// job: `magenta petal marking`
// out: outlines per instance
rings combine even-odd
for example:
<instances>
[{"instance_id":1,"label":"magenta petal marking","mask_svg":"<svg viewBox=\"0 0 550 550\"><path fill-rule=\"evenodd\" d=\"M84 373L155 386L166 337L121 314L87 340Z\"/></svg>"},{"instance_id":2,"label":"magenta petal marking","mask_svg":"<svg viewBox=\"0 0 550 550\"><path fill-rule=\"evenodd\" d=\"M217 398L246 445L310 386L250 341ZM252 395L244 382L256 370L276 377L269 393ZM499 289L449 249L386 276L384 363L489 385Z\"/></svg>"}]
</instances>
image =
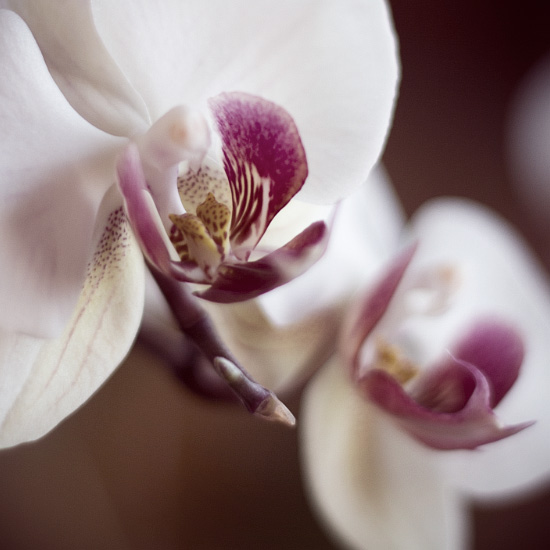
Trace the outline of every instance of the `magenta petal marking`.
<instances>
[{"instance_id":1,"label":"magenta petal marking","mask_svg":"<svg viewBox=\"0 0 550 550\"><path fill-rule=\"evenodd\" d=\"M195 293L200 297L217 303L232 303L253 298L284 284L305 272L320 258L325 251L328 243L329 232L325 223L321 221L312 224L301 233L284 246L256 261L243 263L227 264L222 264L218 272L218 277L206 291Z\"/></svg>"},{"instance_id":2,"label":"magenta petal marking","mask_svg":"<svg viewBox=\"0 0 550 550\"><path fill-rule=\"evenodd\" d=\"M484 320L475 324L453 349L453 355L458 359L476 366L488 378L492 391L491 407L495 407L509 390L517 379L524 356L524 345L520 336L514 328L497 320Z\"/></svg>"},{"instance_id":3,"label":"magenta petal marking","mask_svg":"<svg viewBox=\"0 0 550 550\"><path fill-rule=\"evenodd\" d=\"M345 359L346 364L351 365L354 372L359 368L358 359L362 344L384 314L416 251L418 245L414 244L406 249L394 259L378 281L368 291L365 297L358 301L356 307L349 312L343 333L341 349Z\"/></svg>"},{"instance_id":4,"label":"magenta petal marking","mask_svg":"<svg viewBox=\"0 0 550 550\"><path fill-rule=\"evenodd\" d=\"M302 187L308 172L305 152L296 126L291 116L281 107L260 97L240 92L232 92L218 95L209 101L222 141L225 171L229 181L232 197L231 245L233 252L239 260L245 260L261 238L273 218Z\"/></svg>"},{"instance_id":5,"label":"magenta petal marking","mask_svg":"<svg viewBox=\"0 0 550 550\"><path fill-rule=\"evenodd\" d=\"M396 419L399 424L416 439L433 448L444 450L459 449L473 449L481 445L499 440L514 434L533 424L529 422L511 426L501 426L491 407L491 387L483 372L471 364L450 357L445 363L427 371L423 379L418 380L414 398L405 391L398 381L386 372L378 369L369 370L358 382L359 388L366 394L367 398Z\"/></svg>"}]
</instances>

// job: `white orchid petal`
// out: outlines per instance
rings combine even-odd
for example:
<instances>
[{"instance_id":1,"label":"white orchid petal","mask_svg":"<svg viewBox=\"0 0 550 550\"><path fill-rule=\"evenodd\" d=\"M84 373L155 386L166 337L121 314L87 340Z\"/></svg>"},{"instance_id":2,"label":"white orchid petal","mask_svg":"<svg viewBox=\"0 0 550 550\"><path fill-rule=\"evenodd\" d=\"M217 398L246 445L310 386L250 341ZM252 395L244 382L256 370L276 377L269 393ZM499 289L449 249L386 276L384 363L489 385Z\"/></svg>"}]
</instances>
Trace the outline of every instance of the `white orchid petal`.
<instances>
[{"instance_id":1,"label":"white orchid petal","mask_svg":"<svg viewBox=\"0 0 550 550\"><path fill-rule=\"evenodd\" d=\"M379 156L389 127L398 77L396 44L386 3L381 0L347 0L338 2L313 0L265 0L254 2L230 0L213 0L167 1L162 4L132 0L113 2L97 0L92 5L98 29L108 49L145 100L154 120L173 106L182 103L206 109L206 99L225 91L241 91L264 97L286 109L295 120L306 151L310 174L301 194L304 200L329 203L341 198L363 183Z\"/></svg>"},{"instance_id":2,"label":"white orchid petal","mask_svg":"<svg viewBox=\"0 0 550 550\"><path fill-rule=\"evenodd\" d=\"M418 444L398 429L355 391L340 363L336 360L322 369L307 388L300 417L303 466L312 501L336 538L345 542L350 548L359 549L383 548L387 549L448 550L464 548L467 534L466 514L458 494L447 486L438 463L439 454Z\"/></svg>"},{"instance_id":3,"label":"white orchid petal","mask_svg":"<svg viewBox=\"0 0 550 550\"><path fill-rule=\"evenodd\" d=\"M114 181L114 160L112 150L121 141L98 130L85 121L71 108L51 78L32 35L22 20L12 12L0 9L0 63L3 77L0 82L0 231L0 254L3 263L0 272L0 325L5 329L18 330L39 336L56 336L69 319L80 292L91 247L91 241L96 213L104 193Z\"/></svg>"},{"instance_id":4,"label":"white orchid petal","mask_svg":"<svg viewBox=\"0 0 550 550\"><path fill-rule=\"evenodd\" d=\"M475 453L465 452L449 453L445 458L448 474L456 485L473 494L481 496L498 496L511 491L539 486L543 479L550 480L550 386L550 370L548 360L550 353L550 285L524 243L510 227L483 208L462 200L439 200L425 206L413 219L414 230L421 243L418 256L426 261L448 259L462 264L467 276L470 271L475 284L467 288L463 306L456 314L463 318L486 312L501 316L513 324L523 337L526 353L517 381L495 410L504 423L512 423L535 420L535 424L510 438L496 442ZM439 339L431 331L431 339Z\"/></svg>"},{"instance_id":5,"label":"white orchid petal","mask_svg":"<svg viewBox=\"0 0 550 550\"><path fill-rule=\"evenodd\" d=\"M90 0L66 0L62 2L46 2L31 0L0 0L0 6L13 10L21 16L30 28L39 45L52 76L75 110L91 123L101 129L112 134L130 136L146 127L149 118L145 104L140 96L133 88L106 49L97 32L93 18Z\"/></svg>"},{"instance_id":6,"label":"white orchid petal","mask_svg":"<svg viewBox=\"0 0 550 550\"><path fill-rule=\"evenodd\" d=\"M83 403L107 378L127 354L137 332L143 311L144 291L144 263L138 245L135 241L121 207L117 205L119 199L117 191L113 189L103 203L96 232L96 252L89 266L87 278L72 318L61 336L52 340L44 340L27 336L2 333L0 339L0 446L10 446L42 436Z\"/></svg>"}]
</instances>

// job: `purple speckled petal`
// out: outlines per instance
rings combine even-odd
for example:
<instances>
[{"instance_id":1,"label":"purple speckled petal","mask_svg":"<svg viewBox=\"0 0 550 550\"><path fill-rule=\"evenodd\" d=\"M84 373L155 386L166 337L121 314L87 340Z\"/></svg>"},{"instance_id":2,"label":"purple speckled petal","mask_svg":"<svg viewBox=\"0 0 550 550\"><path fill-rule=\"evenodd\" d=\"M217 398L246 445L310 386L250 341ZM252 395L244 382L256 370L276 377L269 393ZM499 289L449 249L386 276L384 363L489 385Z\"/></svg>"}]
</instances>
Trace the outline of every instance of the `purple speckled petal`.
<instances>
[{"instance_id":1,"label":"purple speckled petal","mask_svg":"<svg viewBox=\"0 0 550 550\"><path fill-rule=\"evenodd\" d=\"M356 307L349 312L343 332L341 350L346 364L351 365L354 371L358 368L358 358L361 347L366 338L384 314L403 276L413 257L417 247L416 244L407 248L393 260L382 276L368 291L365 297L357 302Z\"/></svg>"},{"instance_id":2,"label":"purple speckled petal","mask_svg":"<svg viewBox=\"0 0 550 550\"><path fill-rule=\"evenodd\" d=\"M115 152L123 142L93 127L74 111L53 80L34 37L21 18L11 11L0 10L0 162L0 324L2 329L48 338L59 337L70 319L81 291L92 246L92 235L100 204L113 181L112 164Z\"/></svg>"},{"instance_id":3,"label":"purple speckled petal","mask_svg":"<svg viewBox=\"0 0 550 550\"><path fill-rule=\"evenodd\" d=\"M200 297L217 303L231 303L247 300L269 291L295 278L303 273L322 256L328 243L329 232L324 222L315 222L284 246L256 261L231 264L222 264L218 272L218 277L206 291L195 293Z\"/></svg>"},{"instance_id":4,"label":"purple speckled petal","mask_svg":"<svg viewBox=\"0 0 550 550\"><path fill-rule=\"evenodd\" d=\"M194 263L173 261L170 256L167 240L164 236L164 230L146 182L138 150L136 144L130 144L121 154L117 163L117 170L119 187L123 195L126 213L143 253L151 264L164 274L171 276L181 281L205 283L203 271Z\"/></svg>"},{"instance_id":5,"label":"purple speckled petal","mask_svg":"<svg viewBox=\"0 0 550 550\"><path fill-rule=\"evenodd\" d=\"M233 252L238 259L247 260L251 251L261 238L272 219L302 187L308 173L305 152L296 126L291 116L281 107L260 97L240 92L222 93L210 99L209 104L221 136L225 170L230 184L233 205L230 238Z\"/></svg>"},{"instance_id":6,"label":"purple speckled petal","mask_svg":"<svg viewBox=\"0 0 550 550\"><path fill-rule=\"evenodd\" d=\"M84 403L105 381L126 356L136 336L143 314L144 286L144 271L143 258L137 242L132 238L131 229L122 210L119 191L113 186L106 194L99 208L93 240L92 254L79 298L70 319L58 337L45 339L32 337L11 331L0 331L0 447L10 446L41 437Z\"/></svg>"},{"instance_id":7,"label":"purple speckled petal","mask_svg":"<svg viewBox=\"0 0 550 550\"><path fill-rule=\"evenodd\" d=\"M358 385L370 401L374 403L397 420L398 424L418 440L430 447L443 450L458 449L473 449L481 445L505 438L529 426L530 422L509 426L501 426L491 407L492 391L490 382L482 370L471 364L450 356L443 363L429 370L418 380L410 396L398 381L386 372L379 369L370 370L359 380ZM503 364L504 370L509 365Z\"/></svg>"}]
</instances>

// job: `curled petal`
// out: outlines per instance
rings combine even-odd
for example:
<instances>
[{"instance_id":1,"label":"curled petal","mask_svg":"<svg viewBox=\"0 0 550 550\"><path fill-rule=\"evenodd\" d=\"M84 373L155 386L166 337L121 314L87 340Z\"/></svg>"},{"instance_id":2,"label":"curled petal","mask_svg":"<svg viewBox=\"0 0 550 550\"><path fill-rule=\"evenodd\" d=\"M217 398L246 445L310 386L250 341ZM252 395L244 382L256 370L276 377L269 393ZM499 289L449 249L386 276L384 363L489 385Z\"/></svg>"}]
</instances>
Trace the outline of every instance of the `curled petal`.
<instances>
[{"instance_id":1,"label":"curled petal","mask_svg":"<svg viewBox=\"0 0 550 550\"><path fill-rule=\"evenodd\" d=\"M453 349L453 356L462 361L476 366L488 380L491 390L491 399L490 406L494 408L502 399L511 388L518 378L525 354L523 340L514 328L497 320L486 319L475 323Z\"/></svg>"},{"instance_id":2,"label":"curled petal","mask_svg":"<svg viewBox=\"0 0 550 550\"><path fill-rule=\"evenodd\" d=\"M499 425L491 407L491 388L488 380L477 367L451 357L445 364L435 368L422 380L418 380L413 397L406 392L398 381L385 371L374 369L366 373L358 382L366 397L397 420L400 425L415 438L432 448L445 450L456 449L473 449L481 445L499 440L514 434L532 424L527 423L503 427Z\"/></svg>"},{"instance_id":3,"label":"curled petal","mask_svg":"<svg viewBox=\"0 0 550 550\"><path fill-rule=\"evenodd\" d=\"M114 188L102 204L96 229L94 256L88 267L87 276L76 308L71 319L61 336L52 340L44 340L27 336L1 333L0 340L0 446L9 446L40 437L83 403L106 379L127 354L137 332L142 315L144 295L144 265L142 256L119 203L119 193Z\"/></svg>"},{"instance_id":4,"label":"curled petal","mask_svg":"<svg viewBox=\"0 0 550 550\"><path fill-rule=\"evenodd\" d=\"M286 111L273 103L256 96L237 92L220 94L209 101L222 141L224 164L232 195L231 245L234 254L241 260L247 260L250 252L262 237L273 218L301 188L308 174L305 153L295 123Z\"/></svg>"},{"instance_id":5,"label":"curled petal","mask_svg":"<svg viewBox=\"0 0 550 550\"><path fill-rule=\"evenodd\" d=\"M2 327L44 337L57 336L68 321L78 298L92 246L92 234L98 207L107 189L113 182L113 150L120 146L120 140L107 135L85 121L72 109L53 81L35 41L25 23L13 12L0 9L0 61L3 76L0 82L0 231L0 255L2 262L0 273L0 311Z\"/></svg>"},{"instance_id":6,"label":"curled petal","mask_svg":"<svg viewBox=\"0 0 550 550\"><path fill-rule=\"evenodd\" d=\"M1 0L0 7L6 7L18 13L25 21L30 28L38 44L53 78L69 102L78 113L92 124L111 134L129 136L145 129L149 121L149 116L146 105L106 49L96 29L91 0L70 0L45 4L32 0Z\"/></svg>"},{"instance_id":7,"label":"curled petal","mask_svg":"<svg viewBox=\"0 0 550 550\"><path fill-rule=\"evenodd\" d=\"M306 151L311 174L302 191L304 201L331 203L347 195L362 184L378 158L384 144L392 114L398 79L397 47L387 3L381 0L344 0L336 3L330 0L268 0L253 3L242 0L213 0L163 1L162 7L145 0L95 1L93 5L94 18L101 36L108 50L146 102L154 121L174 105L182 103L205 109L207 99L227 90L237 90L263 97L285 108L295 121Z\"/></svg>"},{"instance_id":8,"label":"curled petal","mask_svg":"<svg viewBox=\"0 0 550 550\"><path fill-rule=\"evenodd\" d=\"M395 417L406 430L419 440L431 447L441 449L470 449L508 437L529 426L532 422L503 427L498 422L493 409L517 379L524 356L523 342L515 330L497 320L483 320L475 323L455 347L452 355L445 363L426 370L407 392L397 380L384 371L374 369L366 374L359 383L369 398L385 411Z\"/></svg>"},{"instance_id":9,"label":"curled petal","mask_svg":"<svg viewBox=\"0 0 550 550\"><path fill-rule=\"evenodd\" d=\"M202 298L219 303L230 303L250 299L284 284L303 273L321 257L327 246L329 232L324 222L315 222L284 246L258 260L244 263L222 264L219 269L217 277L211 286L204 291L199 291L195 293Z\"/></svg>"},{"instance_id":10,"label":"curled petal","mask_svg":"<svg viewBox=\"0 0 550 550\"><path fill-rule=\"evenodd\" d=\"M155 217L156 210L146 182L137 146L130 144L122 153L117 163L118 182L125 202L127 216L143 249L144 254L151 263L160 270L166 273L170 273L170 257L169 248L163 237L164 232L157 213Z\"/></svg>"}]
</instances>

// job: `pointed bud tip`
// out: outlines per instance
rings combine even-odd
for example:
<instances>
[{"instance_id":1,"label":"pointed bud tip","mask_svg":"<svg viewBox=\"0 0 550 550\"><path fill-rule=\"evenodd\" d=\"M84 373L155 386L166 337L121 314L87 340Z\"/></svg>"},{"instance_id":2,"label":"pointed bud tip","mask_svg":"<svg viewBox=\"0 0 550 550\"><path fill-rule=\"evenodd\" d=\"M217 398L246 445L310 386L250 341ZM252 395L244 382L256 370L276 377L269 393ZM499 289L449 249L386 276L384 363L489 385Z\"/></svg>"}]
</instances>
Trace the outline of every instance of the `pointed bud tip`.
<instances>
[{"instance_id":1,"label":"pointed bud tip","mask_svg":"<svg viewBox=\"0 0 550 550\"><path fill-rule=\"evenodd\" d=\"M241 400L252 413L267 420L279 422L288 426L294 426L296 423L295 417L285 405L271 392L247 377L238 365L223 356L214 357L213 364L218 373L236 393Z\"/></svg>"},{"instance_id":2,"label":"pointed bud tip","mask_svg":"<svg viewBox=\"0 0 550 550\"><path fill-rule=\"evenodd\" d=\"M296 423L296 419L289 409L273 394L271 393L261 404L255 412L254 414L258 415L268 420L278 422L290 427L294 427Z\"/></svg>"}]
</instances>

